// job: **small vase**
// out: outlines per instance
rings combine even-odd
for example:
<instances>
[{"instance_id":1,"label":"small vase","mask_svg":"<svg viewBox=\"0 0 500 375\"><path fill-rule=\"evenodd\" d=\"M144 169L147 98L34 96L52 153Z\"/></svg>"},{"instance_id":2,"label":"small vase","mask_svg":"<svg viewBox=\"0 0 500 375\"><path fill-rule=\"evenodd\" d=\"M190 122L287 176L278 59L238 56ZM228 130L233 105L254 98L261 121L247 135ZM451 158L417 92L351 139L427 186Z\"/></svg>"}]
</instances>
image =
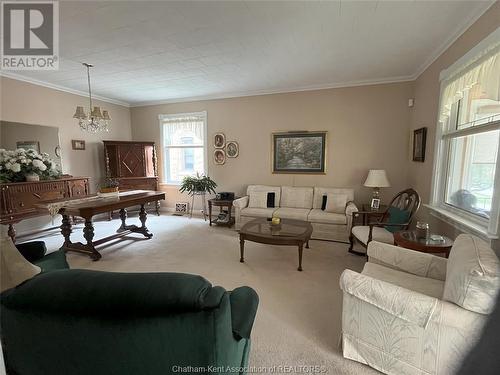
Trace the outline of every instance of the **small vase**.
<instances>
[{"instance_id":1,"label":"small vase","mask_svg":"<svg viewBox=\"0 0 500 375\"><path fill-rule=\"evenodd\" d=\"M35 173L30 173L32 174L27 174L26 173L25 178L27 182L36 182L40 181L40 179L39 175Z\"/></svg>"}]
</instances>

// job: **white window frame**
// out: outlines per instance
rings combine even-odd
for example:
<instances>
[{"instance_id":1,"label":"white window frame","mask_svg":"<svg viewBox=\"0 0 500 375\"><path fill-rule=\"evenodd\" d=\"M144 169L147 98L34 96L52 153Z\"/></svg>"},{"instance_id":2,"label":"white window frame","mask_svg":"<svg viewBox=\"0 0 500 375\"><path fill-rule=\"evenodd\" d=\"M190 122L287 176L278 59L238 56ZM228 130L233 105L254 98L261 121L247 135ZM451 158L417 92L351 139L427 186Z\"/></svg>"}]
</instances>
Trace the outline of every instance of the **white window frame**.
<instances>
[{"instance_id":1,"label":"white window frame","mask_svg":"<svg viewBox=\"0 0 500 375\"><path fill-rule=\"evenodd\" d=\"M199 112L182 113L168 114L159 114L160 137L161 149L162 163L161 167L162 177L161 185L180 186L181 182L167 181L167 175L165 172L166 168L165 161L166 161L165 148L170 147L164 144L164 120L177 118L182 117L195 116L203 118L203 133L204 139L203 139L204 161L204 174L209 175L208 170L208 126L207 111L203 111ZM187 145L180 145L174 146L171 148L193 148L193 145L185 144Z\"/></svg>"},{"instance_id":2,"label":"white window frame","mask_svg":"<svg viewBox=\"0 0 500 375\"><path fill-rule=\"evenodd\" d=\"M458 114L458 105L454 105L445 125L440 120L442 103L439 103L439 109L436 129L435 148L431 200L429 207L434 215L463 231L470 232L489 239L498 239L500 234L500 150L497 154L495 177L492 203L489 220L451 205L445 202L450 156L450 144L452 139L464 136L477 134L500 129L500 120L496 120L483 124L460 129L455 129ZM450 67L441 73L441 78L449 72L455 70L480 52L491 40L492 36L498 38L498 31L485 39ZM444 87L442 83L440 97L441 98Z\"/></svg>"}]
</instances>

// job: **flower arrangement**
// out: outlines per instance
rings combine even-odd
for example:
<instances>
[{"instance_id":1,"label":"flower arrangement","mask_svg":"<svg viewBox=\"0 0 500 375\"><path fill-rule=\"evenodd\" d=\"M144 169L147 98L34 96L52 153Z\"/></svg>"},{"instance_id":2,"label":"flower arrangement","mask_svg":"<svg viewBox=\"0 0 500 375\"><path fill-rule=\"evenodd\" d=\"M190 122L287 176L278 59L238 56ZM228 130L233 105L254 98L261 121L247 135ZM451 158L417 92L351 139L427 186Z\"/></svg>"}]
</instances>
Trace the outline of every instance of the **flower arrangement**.
<instances>
[{"instance_id":1,"label":"flower arrangement","mask_svg":"<svg viewBox=\"0 0 500 375\"><path fill-rule=\"evenodd\" d=\"M57 163L50 159L48 153L39 153L35 150L31 149L26 150L24 149L10 150L0 149L0 182L21 182L26 180L27 176L34 175L38 176L39 179L46 180L58 178L61 174Z\"/></svg>"}]
</instances>

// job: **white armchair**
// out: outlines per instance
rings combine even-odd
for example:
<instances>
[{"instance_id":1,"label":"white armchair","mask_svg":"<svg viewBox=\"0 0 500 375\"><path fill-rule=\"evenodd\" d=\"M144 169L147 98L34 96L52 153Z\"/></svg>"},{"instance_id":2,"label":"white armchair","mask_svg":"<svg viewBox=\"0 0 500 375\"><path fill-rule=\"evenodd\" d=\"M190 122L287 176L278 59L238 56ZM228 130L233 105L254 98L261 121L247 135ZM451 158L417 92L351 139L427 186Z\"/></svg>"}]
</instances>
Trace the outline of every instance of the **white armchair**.
<instances>
[{"instance_id":1,"label":"white armchair","mask_svg":"<svg viewBox=\"0 0 500 375\"><path fill-rule=\"evenodd\" d=\"M373 241L368 246L368 260L361 274L346 269L339 280L343 294L342 341L344 357L367 364L386 374L453 374L460 365L462 359L479 338L482 328L493 308L500 281L499 260L485 242L469 235L460 235L455 242L448 260L439 257Z\"/></svg>"}]
</instances>

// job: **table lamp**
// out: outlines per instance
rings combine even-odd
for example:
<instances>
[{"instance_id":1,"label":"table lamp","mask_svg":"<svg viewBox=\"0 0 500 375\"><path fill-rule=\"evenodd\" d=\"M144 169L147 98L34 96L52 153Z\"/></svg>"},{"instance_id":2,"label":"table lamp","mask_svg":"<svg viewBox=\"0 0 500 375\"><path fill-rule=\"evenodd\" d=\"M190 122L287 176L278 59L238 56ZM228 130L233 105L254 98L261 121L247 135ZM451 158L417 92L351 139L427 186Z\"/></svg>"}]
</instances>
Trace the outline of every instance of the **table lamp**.
<instances>
[{"instance_id":1,"label":"table lamp","mask_svg":"<svg viewBox=\"0 0 500 375\"><path fill-rule=\"evenodd\" d=\"M370 170L364 184L365 187L373 187L373 199L379 199L379 189L382 187L390 187L390 184L388 180L387 175L385 170Z\"/></svg>"}]
</instances>

